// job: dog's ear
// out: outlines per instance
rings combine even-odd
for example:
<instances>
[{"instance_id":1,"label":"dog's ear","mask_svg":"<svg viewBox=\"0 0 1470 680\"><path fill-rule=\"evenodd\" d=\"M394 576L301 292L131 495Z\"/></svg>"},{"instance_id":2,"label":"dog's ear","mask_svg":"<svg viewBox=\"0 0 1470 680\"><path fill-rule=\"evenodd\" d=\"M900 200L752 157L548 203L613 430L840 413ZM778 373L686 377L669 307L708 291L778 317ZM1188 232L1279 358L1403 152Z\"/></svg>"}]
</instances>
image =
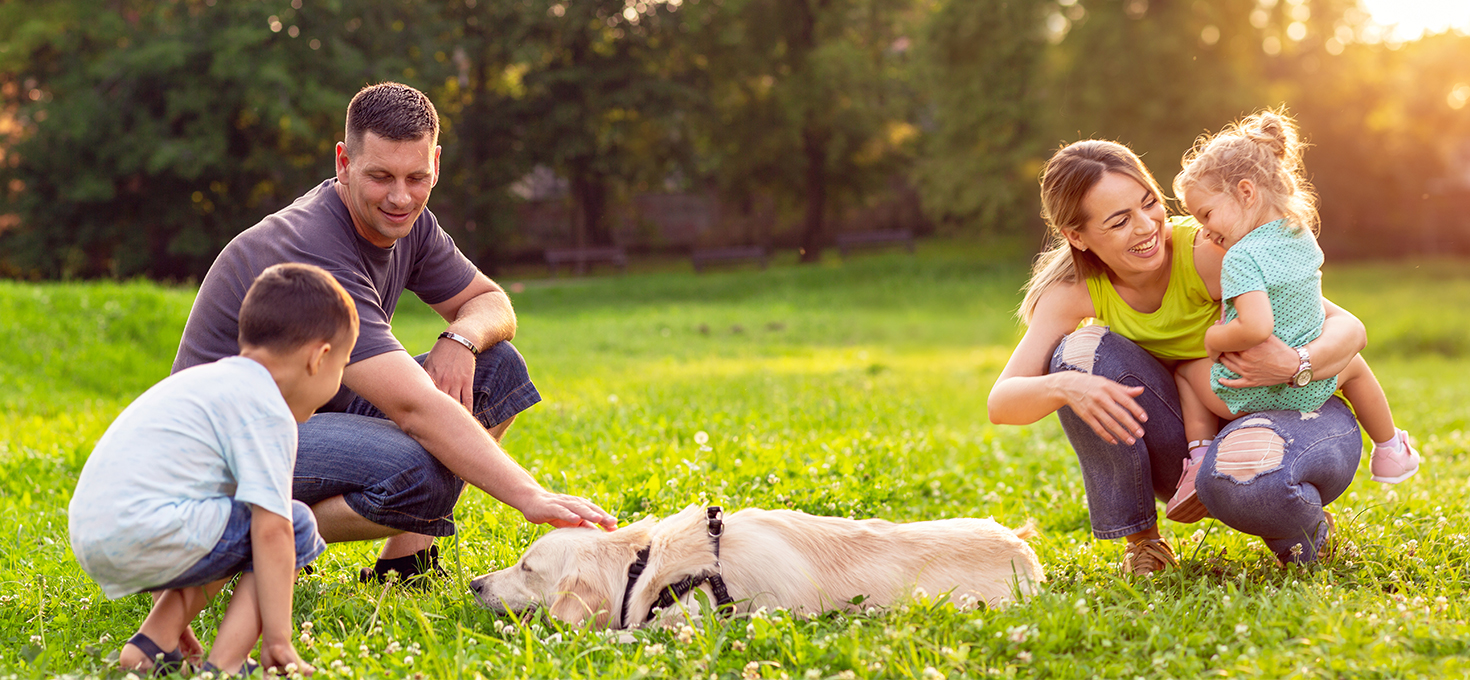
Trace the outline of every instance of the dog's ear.
<instances>
[{"instance_id":1,"label":"dog's ear","mask_svg":"<svg viewBox=\"0 0 1470 680\"><path fill-rule=\"evenodd\" d=\"M577 577L567 577L558 584L556 597L549 608L549 612L553 617L575 625L581 625L590 616L594 617L593 624L594 628L606 628L610 619L610 599L607 594L599 591L596 587Z\"/></svg>"}]
</instances>

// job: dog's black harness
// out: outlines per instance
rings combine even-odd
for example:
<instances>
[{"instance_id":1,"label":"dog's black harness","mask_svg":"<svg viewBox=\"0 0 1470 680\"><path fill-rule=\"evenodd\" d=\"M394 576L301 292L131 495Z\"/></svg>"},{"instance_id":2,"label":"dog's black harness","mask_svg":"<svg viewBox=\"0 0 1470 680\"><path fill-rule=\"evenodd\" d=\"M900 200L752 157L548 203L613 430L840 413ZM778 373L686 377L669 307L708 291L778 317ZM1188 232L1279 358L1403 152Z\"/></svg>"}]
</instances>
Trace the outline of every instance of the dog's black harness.
<instances>
[{"instance_id":1,"label":"dog's black harness","mask_svg":"<svg viewBox=\"0 0 1470 680\"><path fill-rule=\"evenodd\" d=\"M682 580L664 587L658 598L651 606L644 620L651 618L655 610L669 607L693 589L708 583L713 591L718 610L733 612L734 600L730 597L725 583L719 571L719 541L723 533L722 508L718 506L710 506L706 508L707 522L707 532L711 539L716 560L714 573L689 576ZM637 558L629 567L619 626L625 628L629 625L628 614L631 593L647 566L652 546L647 546L637 552Z\"/></svg>"}]
</instances>

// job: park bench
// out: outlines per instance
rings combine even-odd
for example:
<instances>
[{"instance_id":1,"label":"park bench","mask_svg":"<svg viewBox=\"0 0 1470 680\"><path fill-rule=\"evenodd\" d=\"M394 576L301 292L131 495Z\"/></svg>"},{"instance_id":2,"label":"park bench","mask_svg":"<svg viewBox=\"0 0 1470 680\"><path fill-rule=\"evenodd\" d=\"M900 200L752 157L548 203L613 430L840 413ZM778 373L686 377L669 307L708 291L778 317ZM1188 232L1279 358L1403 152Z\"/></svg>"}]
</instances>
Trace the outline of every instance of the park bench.
<instances>
[{"instance_id":1,"label":"park bench","mask_svg":"<svg viewBox=\"0 0 1470 680\"><path fill-rule=\"evenodd\" d=\"M700 273L705 266L712 263L751 260L758 260L761 269L766 269L768 262L768 255L764 248L757 246L740 246L738 247L693 249L691 256L693 267L696 273Z\"/></svg>"},{"instance_id":2,"label":"park bench","mask_svg":"<svg viewBox=\"0 0 1470 680\"><path fill-rule=\"evenodd\" d=\"M603 262L618 266L622 272L626 273L627 259L624 249L620 247L588 247L586 248L551 248L545 250L545 258L551 276L556 276L559 265L573 265L575 273L579 275L586 273L588 265Z\"/></svg>"},{"instance_id":3,"label":"park bench","mask_svg":"<svg viewBox=\"0 0 1470 680\"><path fill-rule=\"evenodd\" d=\"M883 247L893 245L904 245L910 254L914 252L914 238L912 230L888 230L840 233L835 238L842 257L847 257L849 249Z\"/></svg>"}]
</instances>

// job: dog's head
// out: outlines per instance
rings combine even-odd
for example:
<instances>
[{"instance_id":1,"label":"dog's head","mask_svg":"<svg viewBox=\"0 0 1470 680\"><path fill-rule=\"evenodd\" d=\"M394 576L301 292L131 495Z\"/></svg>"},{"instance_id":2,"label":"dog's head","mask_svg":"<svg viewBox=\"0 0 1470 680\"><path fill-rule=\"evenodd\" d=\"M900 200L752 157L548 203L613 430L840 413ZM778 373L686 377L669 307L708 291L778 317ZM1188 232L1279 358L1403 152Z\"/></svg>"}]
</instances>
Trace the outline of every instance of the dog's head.
<instances>
[{"instance_id":1,"label":"dog's head","mask_svg":"<svg viewBox=\"0 0 1470 680\"><path fill-rule=\"evenodd\" d=\"M470 585L481 605L498 612L520 612L543 606L556 618L575 624L592 619L594 627L603 628L615 624L625 591L628 566L636 559L638 551L648 544L650 531L657 518L647 517L640 521L612 532L580 527L553 530L534 542L515 565L473 579Z\"/></svg>"}]
</instances>

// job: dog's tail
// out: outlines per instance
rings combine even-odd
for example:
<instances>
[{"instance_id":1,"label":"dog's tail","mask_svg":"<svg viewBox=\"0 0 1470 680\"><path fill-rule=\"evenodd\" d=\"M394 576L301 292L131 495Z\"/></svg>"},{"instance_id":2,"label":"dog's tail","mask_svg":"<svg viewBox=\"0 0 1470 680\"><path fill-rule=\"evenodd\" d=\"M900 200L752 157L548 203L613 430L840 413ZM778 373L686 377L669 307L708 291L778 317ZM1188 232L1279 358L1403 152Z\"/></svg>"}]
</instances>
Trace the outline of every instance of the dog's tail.
<instances>
[{"instance_id":1,"label":"dog's tail","mask_svg":"<svg viewBox=\"0 0 1470 680\"><path fill-rule=\"evenodd\" d=\"M1023 526L1012 530L1017 537L1023 540L1028 540L1040 534L1037 528L1035 518L1027 520Z\"/></svg>"}]
</instances>

